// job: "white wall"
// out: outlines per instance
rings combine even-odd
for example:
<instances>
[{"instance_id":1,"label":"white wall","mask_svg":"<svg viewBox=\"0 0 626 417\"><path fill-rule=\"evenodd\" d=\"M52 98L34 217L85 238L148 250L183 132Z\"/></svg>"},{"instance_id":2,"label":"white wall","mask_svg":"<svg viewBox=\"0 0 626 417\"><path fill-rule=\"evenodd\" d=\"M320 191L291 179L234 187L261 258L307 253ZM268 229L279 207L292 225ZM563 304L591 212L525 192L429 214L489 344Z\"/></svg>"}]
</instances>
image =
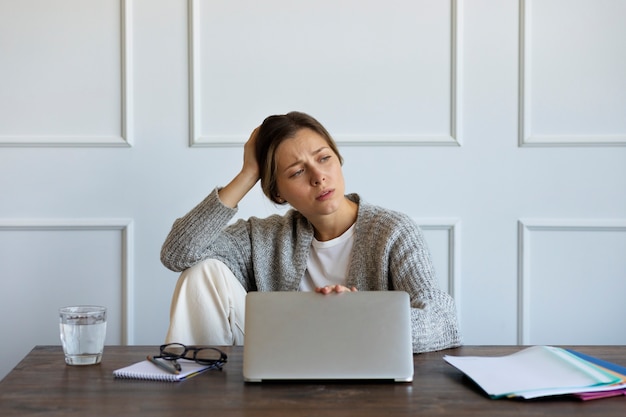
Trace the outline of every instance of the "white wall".
<instances>
[{"instance_id":1,"label":"white wall","mask_svg":"<svg viewBox=\"0 0 626 417\"><path fill-rule=\"evenodd\" d=\"M326 125L340 143L348 190L359 192L368 201L408 213L423 225L442 284L456 299L466 344L626 344L626 323L621 307L626 288L626 74L626 3L622 0L398 0L234 1L220 0L0 0L0 253L1 377L36 344L59 344L56 311L62 305L78 303L106 304L110 311L107 344L160 344L167 326L170 299L177 275L160 266L158 250L174 219L189 210L215 186L225 184L240 168L243 141L266 115L294 110L308 111ZM256 188L239 207L242 218L277 211Z\"/></svg>"}]
</instances>

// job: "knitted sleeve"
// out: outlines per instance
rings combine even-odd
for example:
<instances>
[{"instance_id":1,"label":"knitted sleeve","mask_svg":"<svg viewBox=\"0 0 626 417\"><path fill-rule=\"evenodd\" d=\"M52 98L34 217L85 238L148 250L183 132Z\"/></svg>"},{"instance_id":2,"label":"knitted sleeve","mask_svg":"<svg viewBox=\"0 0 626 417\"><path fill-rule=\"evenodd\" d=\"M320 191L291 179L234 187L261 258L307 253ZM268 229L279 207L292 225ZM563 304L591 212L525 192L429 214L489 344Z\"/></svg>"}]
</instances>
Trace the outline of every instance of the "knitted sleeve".
<instances>
[{"instance_id":1,"label":"knitted sleeve","mask_svg":"<svg viewBox=\"0 0 626 417\"><path fill-rule=\"evenodd\" d=\"M445 349L461 345L461 339L457 319L455 303L449 294L439 288L426 242L418 226L411 220L407 219L392 238L392 243L389 255L389 269L391 284L394 289L408 292L411 300L411 316L413 336L413 349L415 353Z\"/></svg>"},{"instance_id":2,"label":"knitted sleeve","mask_svg":"<svg viewBox=\"0 0 626 417\"><path fill-rule=\"evenodd\" d=\"M418 225L408 215L361 202L357 222L357 237L352 255L350 285L356 285L359 290L404 290L410 295L413 351L417 353L443 349L460 345L461 340L454 302L449 294L439 288L434 269L426 242Z\"/></svg>"},{"instance_id":3,"label":"knitted sleeve","mask_svg":"<svg viewBox=\"0 0 626 417\"><path fill-rule=\"evenodd\" d=\"M240 279L246 273L242 272L247 270L246 262L249 258L249 248L245 244L249 242L247 224L242 221L228 227L227 232L225 230L228 223L234 216L238 210L223 205L219 199L217 187L201 202L188 213L175 221L161 249L161 261L168 269L178 272L190 267L203 260L213 258L224 261Z\"/></svg>"}]
</instances>

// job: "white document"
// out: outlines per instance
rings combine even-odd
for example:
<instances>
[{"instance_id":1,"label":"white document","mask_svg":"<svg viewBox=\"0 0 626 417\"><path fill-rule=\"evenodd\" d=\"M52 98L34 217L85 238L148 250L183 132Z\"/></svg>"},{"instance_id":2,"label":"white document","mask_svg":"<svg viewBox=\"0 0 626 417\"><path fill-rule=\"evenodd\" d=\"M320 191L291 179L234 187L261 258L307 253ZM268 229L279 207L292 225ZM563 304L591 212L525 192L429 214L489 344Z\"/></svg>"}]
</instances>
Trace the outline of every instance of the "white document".
<instances>
[{"instance_id":1,"label":"white document","mask_svg":"<svg viewBox=\"0 0 626 417\"><path fill-rule=\"evenodd\" d=\"M493 397L513 395L525 396L522 394L540 390L564 393L581 392L580 388L586 388L620 382L619 378L589 363L578 358L562 349L548 346L534 346L510 355L498 357L454 356L444 356L444 360L464 373L473 380L488 394Z\"/></svg>"}]
</instances>

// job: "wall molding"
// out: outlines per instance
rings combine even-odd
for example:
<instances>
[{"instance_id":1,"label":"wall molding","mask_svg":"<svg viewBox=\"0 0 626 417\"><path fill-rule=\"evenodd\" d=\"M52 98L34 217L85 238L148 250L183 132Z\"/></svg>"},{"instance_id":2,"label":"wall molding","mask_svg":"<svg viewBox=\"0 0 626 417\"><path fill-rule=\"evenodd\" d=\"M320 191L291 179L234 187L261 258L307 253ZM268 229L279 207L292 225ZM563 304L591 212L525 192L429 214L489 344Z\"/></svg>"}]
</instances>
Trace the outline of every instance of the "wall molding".
<instances>
[{"instance_id":1,"label":"wall molding","mask_svg":"<svg viewBox=\"0 0 626 417\"><path fill-rule=\"evenodd\" d=\"M539 231L553 231L560 232L564 231L583 232L615 232L626 233L626 219L587 219L583 220L575 219L571 220L559 219L519 219L518 224L518 299L517 344L526 345L530 343L530 296L529 292L531 273L531 260L529 255L531 251L532 232Z\"/></svg>"},{"instance_id":2,"label":"wall molding","mask_svg":"<svg viewBox=\"0 0 626 417\"><path fill-rule=\"evenodd\" d=\"M519 7L519 92L518 141L520 147L589 147L626 146L626 134L612 135L591 134L579 135L564 134L552 135L537 135L532 133L532 122L530 105L531 101L531 47L530 43L531 31L531 21L529 12L532 6L532 0L520 0Z\"/></svg>"},{"instance_id":3,"label":"wall molding","mask_svg":"<svg viewBox=\"0 0 626 417\"><path fill-rule=\"evenodd\" d=\"M132 0L120 0L120 11L121 31L120 36L121 70L121 118L120 135L53 135L0 135L0 147L130 147L133 143L133 94L132 75L133 71L132 54Z\"/></svg>"},{"instance_id":4,"label":"wall molding","mask_svg":"<svg viewBox=\"0 0 626 417\"><path fill-rule=\"evenodd\" d=\"M462 2L455 0L449 0L451 7L451 21L450 70L451 74L450 85L450 106L449 135L426 135L422 134L408 135L380 135L374 136L352 135L336 135L335 139L339 145L369 146L461 146L461 115L459 109L461 101L461 76L462 50L458 39L462 29ZM189 16L189 84L190 130L189 147L211 147L242 146L248 138L237 135L201 135L201 127L200 116L202 112L202 105L199 93L201 81L200 55L199 12L200 0L188 0Z\"/></svg>"},{"instance_id":5,"label":"wall molding","mask_svg":"<svg viewBox=\"0 0 626 417\"><path fill-rule=\"evenodd\" d=\"M121 287L122 291L121 334L122 345L132 345L134 341L134 245L134 225L132 219L119 218L106 218L104 219L0 219L0 231L77 231L97 231L101 230L121 232L122 244L121 262L122 266L122 280Z\"/></svg>"},{"instance_id":6,"label":"wall molding","mask_svg":"<svg viewBox=\"0 0 626 417\"><path fill-rule=\"evenodd\" d=\"M460 256L461 252L460 248L461 236L461 221L457 218L417 218L415 221L423 231L429 230L442 231L448 234L448 269L449 273L448 280L448 291L455 301L458 310L460 313L460 301L461 297L460 290L460 281L461 261Z\"/></svg>"}]
</instances>

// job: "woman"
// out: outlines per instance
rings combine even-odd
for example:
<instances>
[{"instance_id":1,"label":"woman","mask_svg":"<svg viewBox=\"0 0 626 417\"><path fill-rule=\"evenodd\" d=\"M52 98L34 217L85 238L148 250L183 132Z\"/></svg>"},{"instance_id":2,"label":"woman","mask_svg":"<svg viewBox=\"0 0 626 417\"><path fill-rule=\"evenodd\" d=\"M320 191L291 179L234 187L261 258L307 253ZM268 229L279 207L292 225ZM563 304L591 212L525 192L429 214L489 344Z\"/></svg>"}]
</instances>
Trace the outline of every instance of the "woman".
<instances>
[{"instance_id":1,"label":"woman","mask_svg":"<svg viewBox=\"0 0 626 417\"><path fill-rule=\"evenodd\" d=\"M323 294L334 292L376 290L404 290L410 295L413 345L414 352L432 351L460 345L460 339L454 303L450 296L437 287L430 256L419 227L406 215L368 204L355 194L346 195L340 154L331 136L317 120L303 113L292 112L285 115L270 116L253 132L244 147L244 162L241 170L227 186L213 190L208 197L186 215L175 222L162 248L161 261L171 270L182 271L173 298L167 342L222 345L243 343L245 295L247 291L316 291ZM278 204L288 204L293 208L283 215L273 215L264 219L253 217L227 225L237 212L237 205L259 180L266 197Z\"/></svg>"}]
</instances>

